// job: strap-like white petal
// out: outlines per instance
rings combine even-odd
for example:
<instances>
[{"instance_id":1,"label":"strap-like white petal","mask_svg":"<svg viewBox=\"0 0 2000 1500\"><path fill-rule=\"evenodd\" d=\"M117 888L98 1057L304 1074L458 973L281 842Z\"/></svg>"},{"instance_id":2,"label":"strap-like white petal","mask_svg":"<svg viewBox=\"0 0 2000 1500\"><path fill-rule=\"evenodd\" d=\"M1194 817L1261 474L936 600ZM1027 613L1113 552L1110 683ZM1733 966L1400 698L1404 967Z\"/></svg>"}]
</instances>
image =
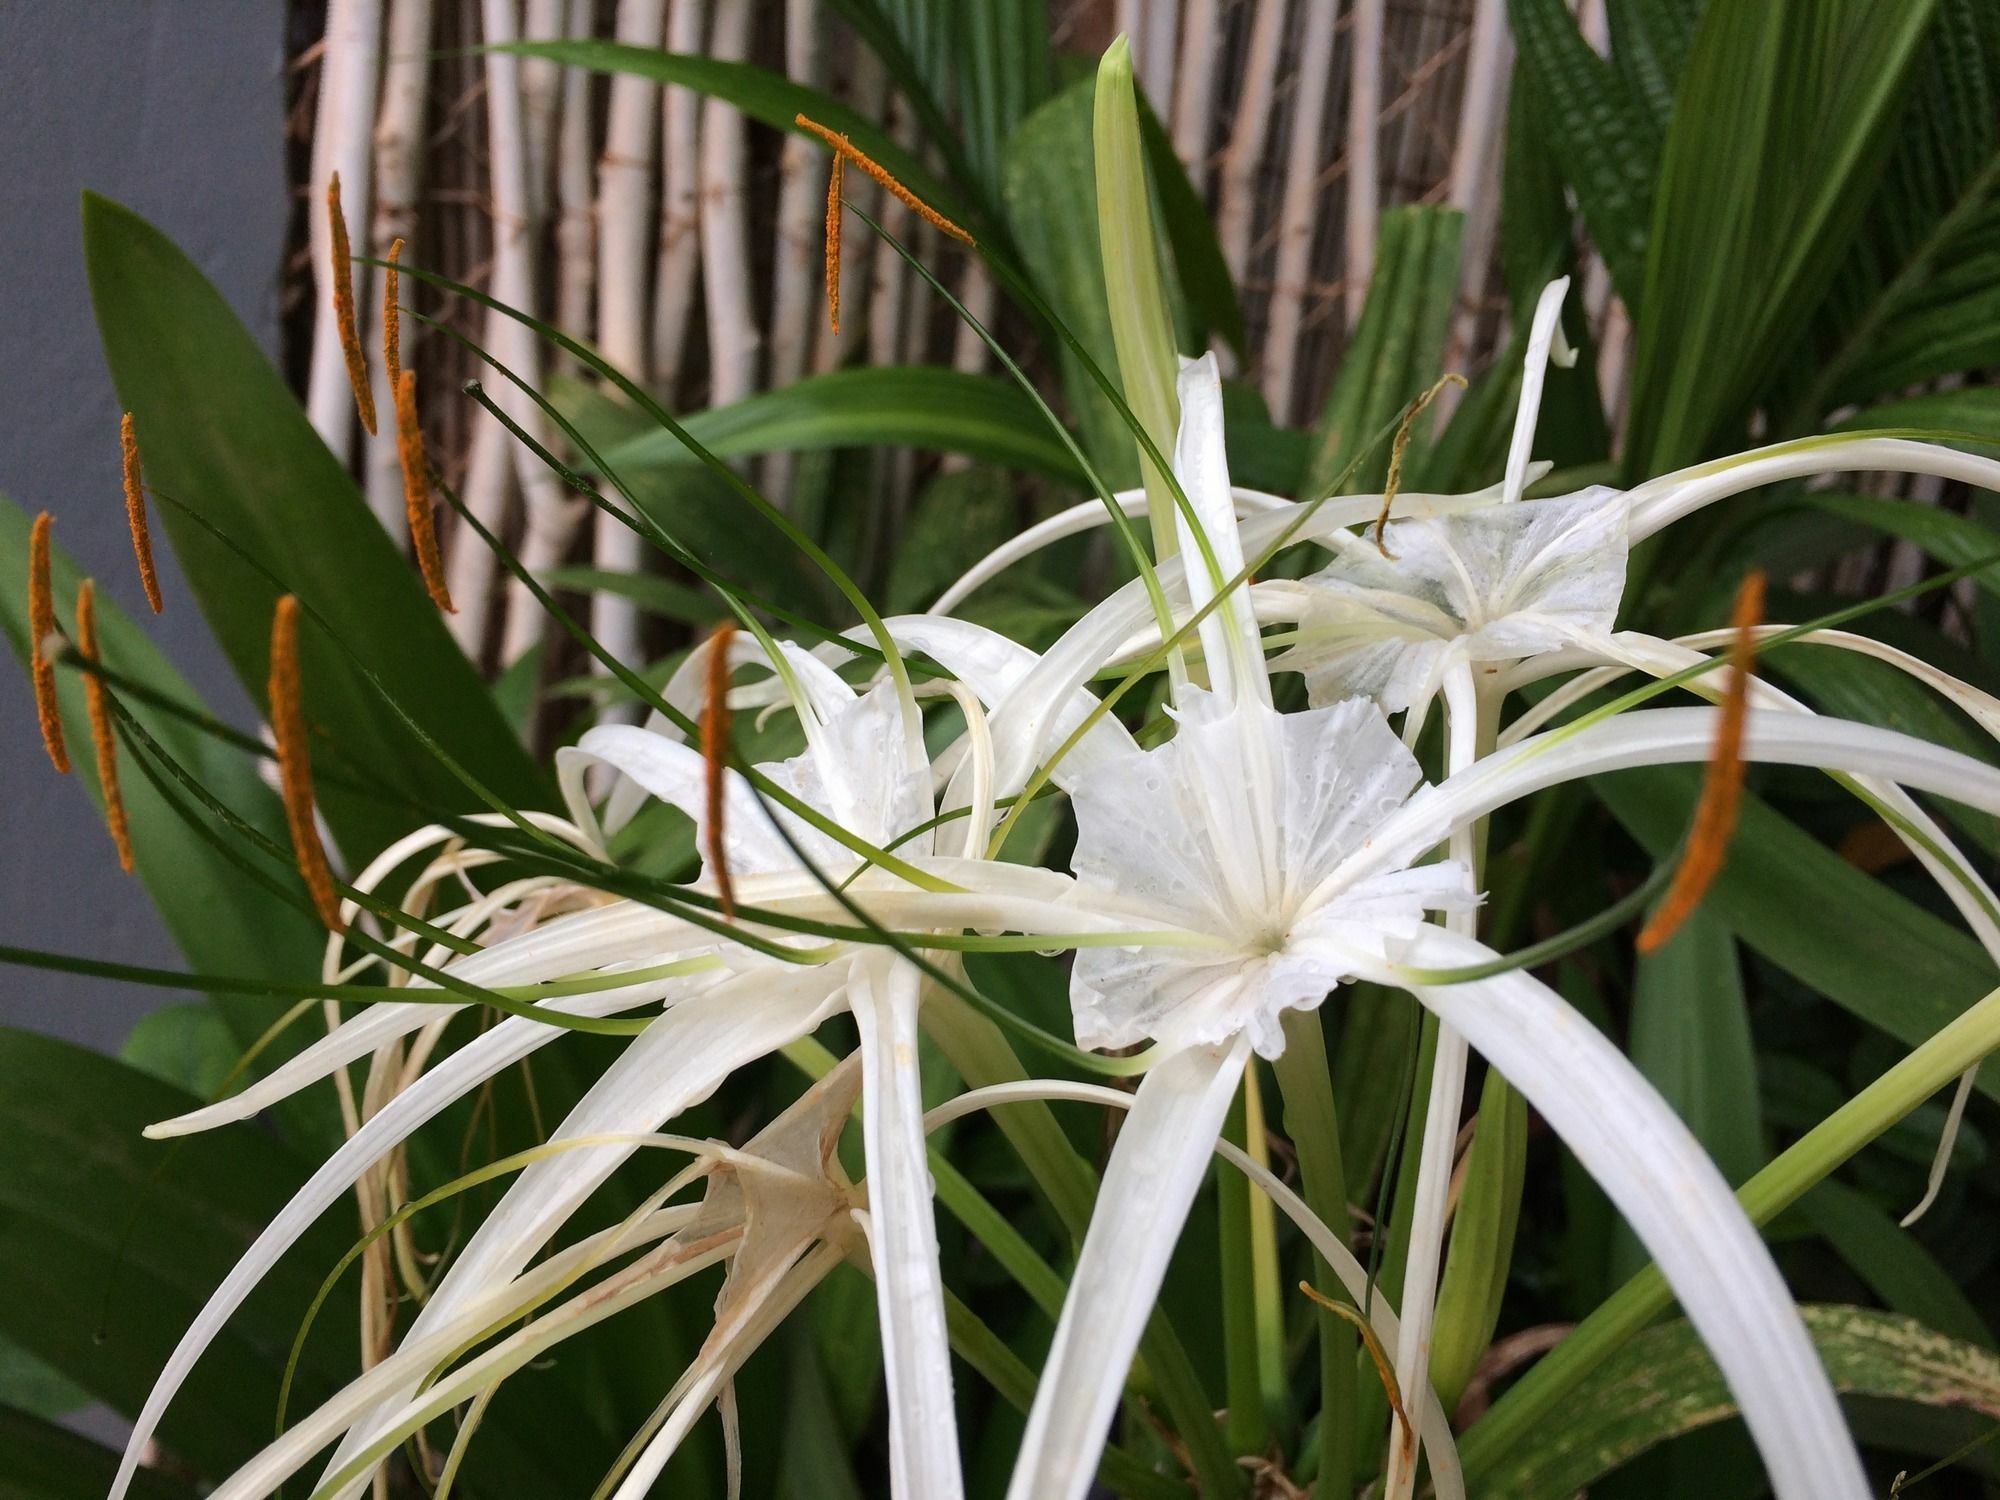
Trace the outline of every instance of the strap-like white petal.
<instances>
[{"instance_id":1,"label":"strap-like white petal","mask_svg":"<svg viewBox=\"0 0 2000 1500\"><path fill-rule=\"evenodd\" d=\"M1506 465L1502 496L1504 503L1520 500L1527 482L1527 472L1548 365L1552 360L1565 367L1574 363L1576 355L1561 334L1560 321L1562 303L1570 283L1566 276L1548 284L1539 296L1532 321L1524 363L1521 392Z\"/></svg>"}]
</instances>

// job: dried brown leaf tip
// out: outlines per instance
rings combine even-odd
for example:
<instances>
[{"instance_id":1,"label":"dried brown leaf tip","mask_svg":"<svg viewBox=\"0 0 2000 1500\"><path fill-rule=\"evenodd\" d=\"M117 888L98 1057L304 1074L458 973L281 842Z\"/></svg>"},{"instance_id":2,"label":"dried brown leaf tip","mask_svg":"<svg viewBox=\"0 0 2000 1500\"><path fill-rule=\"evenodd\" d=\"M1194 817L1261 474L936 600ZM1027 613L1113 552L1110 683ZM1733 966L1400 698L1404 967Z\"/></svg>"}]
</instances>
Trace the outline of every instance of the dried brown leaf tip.
<instances>
[{"instance_id":1,"label":"dried brown leaf tip","mask_svg":"<svg viewBox=\"0 0 2000 1500\"><path fill-rule=\"evenodd\" d=\"M830 316L834 332L838 332L842 186L843 164L849 161L935 229L967 245L976 244L971 234L918 197L880 164L858 148L844 135L798 112L793 123L821 139L836 153L829 181L826 226L826 279Z\"/></svg>"},{"instance_id":2,"label":"dried brown leaf tip","mask_svg":"<svg viewBox=\"0 0 2000 1500\"><path fill-rule=\"evenodd\" d=\"M1397 560L1384 544L1385 529L1395 500L1400 493L1404 461L1416 420L1435 400L1447 386L1455 385L1462 389L1467 385L1466 379L1457 373L1448 372L1411 402L1404 412L1393 438L1382 503L1375 525L1375 539L1378 550L1386 560Z\"/></svg>"},{"instance_id":3,"label":"dried brown leaf tip","mask_svg":"<svg viewBox=\"0 0 2000 1500\"><path fill-rule=\"evenodd\" d=\"M286 816L297 864L320 919L331 932L344 930L330 865L315 822L313 786L307 730L303 711L298 650L299 601L288 593L277 602L271 632L268 690L269 710Z\"/></svg>"},{"instance_id":4,"label":"dried brown leaf tip","mask_svg":"<svg viewBox=\"0 0 2000 1500\"><path fill-rule=\"evenodd\" d=\"M377 432L377 422L372 390L359 333L353 282L352 255L346 222L341 203L339 175L334 172L329 179L326 194L326 205L331 239L331 262L332 292L339 337L361 422L371 436Z\"/></svg>"},{"instance_id":5,"label":"dried brown leaf tip","mask_svg":"<svg viewBox=\"0 0 2000 1500\"><path fill-rule=\"evenodd\" d=\"M53 665L47 658L45 643L56 630L50 563L50 529L54 518L45 510L38 515L30 532L28 592L28 615L32 680L40 730L48 754L57 772L67 775L70 765L63 733Z\"/></svg>"},{"instance_id":6,"label":"dried brown leaf tip","mask_svg":"<svg viewBox=\"0 0 2000 1500\"><path fill-rule=\"evenodd\" d=\"M143 588L150 608L156 614L162 613L163 603L153 557L143 483L141 462L133 413L125 412L121 420L121 442L124 498L132 541Z\"/></svg>"},{"instance_id":7,"label":"dried brown leaf tip","mask_svg":"<svg viewBox=\"0 0 2000 1500\"><path fill-rule=\"evenodd\" d=\"M1327 1297L1305 1280L1297 1283L1300 1291L1319 1308L1353 1326L1359 1334L1383 1387L1395 1420L1397 1439L1406 1449L1406 1458L1415 1459L1416 1431L1410 1419L1389 1355L1369 1320L1354 1306Z\"/></svg>"},{"instance_id":8,"label":"dried brown leaf tip","mask_svg":"<svg viewBox=\"0 0 2000 1500\"><path fill-rule=\"evenodd\" d=\"M427 459L415 394L416 371L401 370L394 388L397 422L397 443L405 494L406 518L414 550L430 599L440 609L450 614L456 612L447 587L436 528L430 490Z\"/></svg>"},{"instance_id":9,"label":"dried brown leaf tip","mask_svg":"<svg viewBox=\"0 0 2000 1500\"><path fill-rule=\"evenodd\" d=\"M1757 628L1763 616L1765 577L1760 569L1745 577L1737 595L1730 622L1735 632L1729 654L1729 678L1723 694L1719 721L1686 849L1664 899L1636 940L1641 954L1651 954L1665 944L1696 910L1724 866L1729 843L1737 824L1746 769L1742 749Z\"/></svg>"},{"instance_id":10,"label":"dried brown leaf tip","mask_svg":"<svg viewBox=\"0 0 2000 1500\"><path fill-rule=\"evenodd\" d=\"M127 814L120 790L115 739L110 715L108 690L96 671L85 671L84 683L97 771L108 829L124 873L133 873L134 861ZM94 582L86 578L79 586L76 603L76 638L78 653L95 666L100 656L94 606Z\"/></svg>"},{"instance_id":11,"label":"dried brown leaf tip","mask_svg":"<svg viewBox=\"0 0 2000 1500\"><path fill-rule=\"evenodd\" d=\"M735 913L733 885L726 857L726 775L732 720L728 697L731 669L731 649L736 629L734 622L724 621L709 640L705 700L700 723L702 751L706 768L704 838L704 854L710 873L714 876L724 914L733 920Z\"/></svg>"},{"instance_id":12,"label":"dried brown leaf tip","mask_svg":"<svg viewBox=\"0 0 2000 1500\"><path fill-rule=\"evenodd\" d=\"M406 242L401 236L393 240L386 257L382 307L383 351L388 387L394 394L402 369L400 343L400 312L399 261Z\"/></svg>"}]
</instances>

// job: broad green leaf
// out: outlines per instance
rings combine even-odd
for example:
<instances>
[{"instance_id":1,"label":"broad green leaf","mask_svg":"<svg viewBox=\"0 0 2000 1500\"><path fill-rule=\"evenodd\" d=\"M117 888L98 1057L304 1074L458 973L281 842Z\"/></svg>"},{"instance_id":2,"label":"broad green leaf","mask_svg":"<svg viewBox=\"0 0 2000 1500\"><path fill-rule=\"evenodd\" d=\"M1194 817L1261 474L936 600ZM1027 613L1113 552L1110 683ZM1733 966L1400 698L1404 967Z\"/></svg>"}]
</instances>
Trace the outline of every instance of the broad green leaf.
<instances>
[{"instance_id":1,"label":"broad green leaf","mask_svg":"<svg viewBox=\"0 0 2000 1500\"><path fill-rule=\"evenodd\" d=\"M954 28L958 62L959 112L966 156L989 201L998 204L1001 194L1003 154L1010 135L1023 118L1047 97L1053 85L1047 0L990 0L984 4L936 6Z\"/></svg>"},{"instance_id":2,"label":"broad green leaf","mask_svg":"<svg viewBox=\"0 0 2000 1500\"><path fill-rule=\"evenodd\" d=\"M306 1166L263 1131L244 1128L189 1138L177 1145L144 1141L142 1126L193 1107L197 1099L112 1060L46 1037L0 1029L0 1124L10 1145L0 1156L0 1272L9 1291L0 1301L0 1333L127 1416L135 1411L184 1325L305 1173ZM331 1216L273 1271L205 1357L161 1428L162 1442L212 1476L234 1466L269 1439L273 1393L295 1326L322 1274L345 1246L345 1235ZM305 1377L316 1386L352 1367L351 1327L331 1319L306 1348Z\"/></svg>"},{"instance_id":3,"label":"broad green leaf","mask_svg":"<svg viewBox=\"0 0 2000 1500\"><path fill-rule=\"evenodd\" d=\"M1628 467L1649 475L1691 463L1742 423L1759 389L1799 338L1840 264L1890 148L1905 88L1937 0L1881 5L1872 0L1831 0L1808 6L1769 5L1765 0L1709 0L1699 25L1662 150L1650 225L1644 291L1636 303Z\"/></svg>"},{"instance_id":4,"label":"broad green leaf","mask_svg":"<svg viewBox=\"0 0 2000 1500\"><path fill-rule=\"evenodd\" d=\"M1011 380L928 366L853 368L807 377L784 389L760 393L731 405L695 413L684 420L688 432L720 458L735 458L768 452L894 446L960 454L1003 467L1031 470L1074 484L1083 480L1070 454L1050 432L1045 419ZM695 467L697 460L672 432L646 430L603 451L606 465L623 476L660 466Z\"/></svg>"},{"instance_id":5,"label":"broad green leaf","mask_svg":"<svg viewBox=\"0 0 2000 1500\"><path fill-rule=\"evenodd\" d=\"M1010 537L1017 529L1019 506L1011 480L993 468L973 468L940 474L924 491L900 531L890 564L883 608L892 614L924 609L959 576L966 560L978 557Z\"/></svg>"},{"instance_id":6,"label":"broad green leaf","mask_svg":"<svg viewBox=\"0 0 2000 1500\"><path fill-rule=\"evenodd\" d=\"M119 1456L83 1437L32 1414L0 1405L0 1454L4 1454L4 1464L0 1464L0 1500L98 1500L109 1491ZM129 1492L134 1500L195 1500L196 1489L156 1469L140 1469Z\"/></svg>"},{"instance_id":7,"label":"broad green leaf","mask_svg":"<svg viewBox=\"0 0 2000 1500\"><path fill-rule=\"evenodd\" d=\"M89 1393L41 1359L9 1340L0 1339L0 1408L49 1419L60 1418L88 1405L91 1399Z\"/></svg>"},{"instance_id":8,"label":"broad green leaf","mask_svg":"<svg viewBox=\"0 0 2000 1500\"><path fill-rule=\"evenodd\" d=\"M1807 500L1826 511L1912 543L1940 563L1958 568L2000 554L2000 532L1939 507L1871 496L1812 493ZM1974 573L1971 578L1982 589L2000 596L2000 564Z\"/></svg>"},{"instance_id":9,"label":"broad green leaf","mask_svg":"<svg viewBox=\"0 0 2000 1500\"><path fill-rule=\"evenodd\" d=\"M1604 1363L1564 1405L1562 1420L1539 1428L1533 1442L1519 1445L1483 1475L1481 1493L1521 1500L1564 1500L1664 1440L1733 1416L1736 1407L1711 1357L1686 1321L1676 1320L1640 1334ZM1808 1306L1800 1310L1829 1377L1839 1392L1950 1408L1963 1407L2000 1419L2000 1361L1986 1350L1932 1331L1909 1317L1845 1306Z\"/></svg>"},{"instance_id":10,"label":"broad green leaf","mask_svg":"<svg viewBox=\"0 0 2000 1500\"><path fill-rule=\"evenodd\" d=\"M1855 1016L1912 1046L1923 1041L1994 986L1993 966L1971 937L1847 864L1757 797L1746 794L1723 871L1704 905L1752 949ZM1691 767L1662 767L1594 777L1591 785L1617 818L1656 859L1667 857L1683 837L1697 795L1699 771ZM1981 1078L1980 1091L2000 1099L2000 1079Z\"/></svg>"},{"instance_id":11,"label":"broad green leaf","mask_svg":"<svg viewBox=\"0 0 2000 1500\"><path fill-rule=\"evenodd\" d=\"M1636 310L1642 293L1654 179L1660 152L1660 129L1641 101L1589 45L1564 0L1509 0L1508 9L1522 74L1532 80L1534 96L1547 110L1542 129L1565 179L1574 190L1580 212L1621 296Z\"/></svg>"},{"instance_id":12,"label":"broad green leaf","mask_svg":"<svg viewBox=\"0 0 2000 1500\"><path fill-rule=\"evenodd\" d=\"M1312 499L1324 494L1402 408L1437 380L1457 291L1465 216L1451 209L1407 205L1382 214L1373 275L1360 318L1313 432L1304 482L1297 498ZM1379 445L1357 471L1349 489L1358 493L1381 487L1390 457Z\"/></svg>"},{"instance_id":13,"label":"broad green leaf","mask_svg":"<svg viewBox=\"0 0 2000 1500\"><path fill-rule=\"evenodd\" d=\"M1799 1202L1798 1212L1889 1308L1949 1337L1993 1348L1993 1335L1977 1308L1919 1239L1870 1196L1834 1178L1821 1182Z\"/></svg>"},{"instance_id":14,"label":"broad green leaf","mask_svg":"<svg viewBox=\"0 0 2000 1500\"><path fill-rule=\"evenodd\" d=\"M1410 1055L1418 1046L1419 1008L1408 996L1369 985L1357 985L1347 989L1338 1046L1333 1049L1335 1111L1340 1124L1349 1193L1358 1197L1371 1191L1387 1157L1397 1116L1404 1104L1395 1084L1408 1069Z\"/></svg>"},{"instance_id":15,"label":"broad green leaf","mask_svg":"<svg viewBox=\"0 0 2000 1500\"><path fill-rule=\"evenodd\" d=\"M2000 387L1978 386L1933 392L1889 401L1856 413L1836 424L1830 430L1909 429L1933 429L1940 434L1939 440L1990 452L2000 448ZM1972 433L1991 440L1985 444L1971 445L1946 434Z\"/></svg>"},{"instance_id":16,"label":"broad green leaf","mask_svg":"<svg viewBox=\"0 0 2000 1500\"><path fill-rule=\"evenodd\" d=\"M1633 96L1642 104L1656 132L1664 133L1671 115L1674 97L1692 41L1704 0L1623 0L1606 8L1613 64Z\"/></svg>"},{"instance_id":17,"label":"broad green leaf","mask_svg":"<svg viewBox=\"0 0 2000 1500\"><path fill-rule=\"evenodd\" d=\"M299 981L318 973L325 936L314 918L253 882L185 823L122 748L120 783L133 839L136 874L189 967L204 972ZM288 837L282 809L251 758L165 710L116 696L161 747L242 818L285 848ZM100 590L96 610L101 658L107 667L190 712L206 714L205 706L134 621ZM29 519L16 505L0 497L0 622L17 660L27 660L25 580ZM58 695L75 777L100 804L82 677L75 671L57 669ZM252 997L230 996L214 1000L239 1052L261 1036L282 1010ZM322 1144L338 1140L338 1123L327 1100L291 1103L278 1111L287 1126ZM58 620L72 629L80 572L59 542L51 547L52 586ZM114 858L108 835L101 844L65 851L68 858ZM264 1055L265 1068L310 1040L303 1032ZM15 769L25 787L48 768L36 763Z\"/></svg>"},{"instance_id":18,"label":"broad green leaf","mask_svg":"<svg viewBox=\"0 0 2000 1500\"><path fill-rule=\"evenodd\" d=\"M588 567L578 566L550 569L542 580L552 588L584 593L602 591L632 600L643 611L698 628L711 628L728 613L723 603L683 584L649 574L612 572Z\"/></svg>"},{"instance_id":19,"label":"broad green leaf","mask_svg":"<svg viewBox=\"0 0 2000 1500\"><path fill-rule=\"evenodd\" d=\"M1102 370L1117 370L1099 245L1092 146L1094 79L1084 79L1059 92L1027 117L1006 143L1003 177L1005 210L1023 261L1042 295ZM1069 407L1091 460L1108 481L1121 489L1137 484L1139 469L1131 435L1113 407L1066 347L1058 355Z\"/></svg>"},{"instance_id":20,"label":"broad green leaf","mask_svg":"<svg viewBox=\"0 0 2000 1500\"><path fill-rule=\"evenodd\" d=\"M218 1098L228 1085L241 1050L221 1012L212 1003L196 1001L164 1006L147 1014L136 1024L119 1050L120 1059L137 1069L200 1098Z\"/></svg>"},{"instance_id":21,"label":"broad green leaf","mask_svg":"<svg viewBox=\"0 0 2000 1500\"><path fill-rule=\"evenodd\" d=\"M1804 394L1795 399L1792 425L1804 429L1831 408L1888 394L1929 379L1991 364L2000 358L2000 123L2000 13L1986 0L1939 0L1935 23L1915 68L1908 106L1897 125L1895 147L1867 206L1862 228L1817 317Z\"/></svg>"},{"instance_id":22,"label":"broad green leaf","mask_svg":"<svg viewBox=\"0 0 2000 1500\"><path fill-rule=\"evenodd\" d=\"M1662 949L1636 959L1628 1048L1632 1061L1680 1116L1732 1185L1740 1185L1765 1163L1766 1151L1760 1114L1755 1052L1735 942L1726 924L1711 911L1698 910ZM1622 1223L1612 1250L1611 1278L1614 1285L1647 1266L1651 1258Z\"/></svg>"},{"instance_id":23,"label":"broad green leaf","mask_svg":"<svg viewBox=\"0 0 2000 1500\"><path fill-rule=\"evenodd\" d=\"M398 548L375 522L356 486L315 434L290 392L221 297L180 250L139 216L105 198L85 196L84 237L93 300L111 374L123 404L134 413L148 484L203 517L320 616L432 739L492 792L516 807L542 806L552 800L549 785L510 731L476 672L457 647ZM354 664L309 618L300 635L306 717L343 761L428 809L469 811L478 801L385 705ZM279 587L170 504L156 509L211 628L254 703L265 700L270 622ZM330 783L323 786L322 809L349 861L361 861L424 819L393 800L352 793Z\"/></svg>"},{"instance_id":24,"label":"broad green leaf","mask_svg":"<svg viewBox=\"0 0 2000 1500\"><path fill-rule=\"evenodd\" d=\"M727 102L752 119L782 131L801 133L795 117L801 114L843 135L933 208L962 224L968 217L960 199L912 153L903 149L882 129L824 92L799 84L756 64L665 52L602 40L519 42L496 49L600 72L626 73L685 88Z\"/></svg>"},{"instance_id":25,"label":"broad green leaf","mask_svg":"<svg viewBox=\"0 0 2000 1500\"><path fill-rule=\"evenodd\" d=\"M1159 214L1189 315L1193 319L1192 348L1206 348L1211 332L1225 341L1243 363L1248 361L1247 339L1240 302L1212 218L1173 147L1170 136L1142 95L1139 114L1142 139Z\"/></svg>"}]
</instances>

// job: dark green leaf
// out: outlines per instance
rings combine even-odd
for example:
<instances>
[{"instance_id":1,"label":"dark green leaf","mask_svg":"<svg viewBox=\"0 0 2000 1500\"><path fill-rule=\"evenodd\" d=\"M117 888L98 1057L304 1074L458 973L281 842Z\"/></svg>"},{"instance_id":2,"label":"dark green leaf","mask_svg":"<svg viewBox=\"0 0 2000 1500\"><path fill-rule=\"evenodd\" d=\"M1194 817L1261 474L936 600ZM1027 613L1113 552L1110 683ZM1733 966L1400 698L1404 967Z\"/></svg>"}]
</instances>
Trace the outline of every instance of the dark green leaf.
<instances>
[{"instance_id":1,"label":"dark green leaf","mask_svg":"<svg viewBox=\"0 0 2000 1500\"><path fill-rule=\"evenodd\" d=\"M28 1413L0 1406L0 1452L6 1459L0 1466L0 1500L98 1500L108 1492L117 1467L117 1456L93 1442ZM136 1500L195 1500L197 1490L153 1469L140 1470L129 1493Z\"/></svg>"},{"instance_id":2,"label":"dark green leaf","mask_svg":"<svg viewBox=\"0 0 2000 1500\"><path fill-rule=\"evenodd\" d=\"M1993 1335L1973 1303L1921 1241L1867 1194L1831 1177L1819 1184L1799 1202L1798 1211L1889 1308L1949 1337L1992 1348Z\"/></svg>"}]
</instances>

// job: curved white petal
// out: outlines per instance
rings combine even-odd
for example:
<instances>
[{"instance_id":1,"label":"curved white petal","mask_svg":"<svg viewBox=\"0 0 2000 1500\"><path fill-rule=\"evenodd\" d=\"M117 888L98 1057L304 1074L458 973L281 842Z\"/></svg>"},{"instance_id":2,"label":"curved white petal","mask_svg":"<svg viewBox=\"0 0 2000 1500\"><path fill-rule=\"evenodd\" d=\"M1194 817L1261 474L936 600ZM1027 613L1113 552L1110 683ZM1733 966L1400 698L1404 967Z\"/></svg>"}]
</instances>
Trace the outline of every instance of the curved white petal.
<instances>
[{"instance_id":1,"label":"curved white petal","mask_svg":"<svg viewBox=\"0 0 2000 1500\"><path fill-rule=\"evenodd\" d=\"M954 1500L963 1493L943 1292L924 1130L917 1016L921 978L912 965L880 951L856 961L848 999L858 1027L863 1058L863 1120L869 1202L866 1232L874 1270L890 1418L891 1494L906 1500Z\"/></svg>"},{"instance_id":2,"label":"curved white petal","mask_svg":"<svg viewBox=\"0 0 2000 1500\"><path fill-rule=\"evenodd\" d=\"M1616 1205L1655 1260L1724 1374L1762 1455L1779 1500L1862 1500L1870 1491L1833 1390L1781 1276L1727 1183L1677 1116L1623 1054L1547 986L1519 970L1480 981L1444 986L1412 985L1387 968L1374 977L1407 988L1502 1072L1547 1120ZM1492 961L1492 951L1468 938L1432 928L1416 948L1424 965L1455 966Z\"/></svg>"},{"instance_id":3,"label":"curved white petal","mask_svg":"<svg viewBox=\"0 0 2000 1500\"><path fill-rule=\"evenodd\" d=\"M1091 1485L1111 1418L1184 1220L1199 1188L1249 1055L1247 1043L1240 1038L1228 1046L1191 1048L1171 1055L1146 1074L1112 1152L1031 1410L1007 1494L1009 1500L1081 1500Z\"/></svg>"},{"instance_id":4,"label":"curved white petal","mask_svg":"<svg viewBox=\"0 0 2000 1500\"><path fill-rule=\"evenodd\" d=\"M1895 472L1930 475L2000 492L2000 461L1908 438L1852 437L1818 437L1781 443L1701 464L1647 482L1630 491L1634 543L1715 501L1784 480L1840 472Z\"/></svg>"},{"instance_id":5,"label":"curved white petal","mask_svg":"<svg viewBox=\"0 0 2000 1500\"><path fill-rule=\"evenodd\" d=\"M1228 473L1219 370L1213 353L1182 363L1176 381L1181 418L1171 461L1200 531L1177 506L1175 515L1180 554L1186 561L1185 583L1191 610L1201 610L1244 569L1244 557ZM1226 701L1270 702L1270 691L1246 586L1240 586L1196 626L1213 690ZM1203 543L1215 566L1212 575L1203 554Z\"/></svg>"},{"instance_id":6,"label":"curved white petal","mask_svg":"<svg viewBox=\"0 0 2000 1500\"><path fill-rule=\"evenodd\" d=\"M1358 1307L1363 1308L1384 1347L1394 1349L1400 1338L1400 1322L1367 1268L1357 1259L1347 1244L1293 1191L1264 1166L1225 1139L1217 1139L1212 1150L1254 1182L1299 1229L1336 1274ZM936 1129L968 1114L1017 1101L1072 1100L1128 1111L1134 1107L1134 1095L1101 1085L1041 1079L1032 1079L975 1089L950 1100L926 1114L926 1130ZM1450 1424L1434 1390L1424 1389L1416 1419L1440 1500L1464 1500L1465 1491Z\"/></svg>"},{"instance_id":7,"label":"curved white petal","mask_svg":"<svg viewBox=\"0 0 2000 1500\"><path fill-rule=\"evenodd\" d=\"M196 1361L267 1273L328 1207L337 1201L377 1161L449 1105L558 1035L553 1027L521 1017L510 1017L452 1054L391 1100L325 1161L251 1244L181 1337L136 1418L111 1496L118 1500L130 1482L140 1454ZM692 981L681 980L551 1002L551 1007L577 1014L610 1014L657 999L674 986L688 987Z\"/></svg>"},{"instance_id":8,"label":"curved white petal","mask_svg":"<svg viewBox=\"0 0 2000 1500\"><path fill-rule=\"evenodd\" d=\"M557 1131L557 1136L624 1134L652 1130L704 1099L737 1069L811 1032L842 1004L846 972L835 969L773 970L744 975L670 1011L635 1039L584 1095ZM407 1332L406 1339L421 1339L467 1305L513 1279L569 1217L631 1153L631 1147L610 1146L569 1152L526 1169L467 1243ZM329 1465L330 1474L369 1444L392 1414L393 1401L353 1428Z\"/></svg>"},{"instance_id":9,"label":"curved white petal","mask_svg":"<svg viewBox=\"0 0 2000 1500\"><path fill-rule=\"evenodd\" d=\"M1577 357L1563 336L1560 325L1561 305L1570 283L1566 276L1548 284L1539 296L1531 327L1522 378L1522 386L1506 465L1502 496L1503 502L1519 501L1525 488L1530 454L1549 362L1571 366Z\"/></svg>"}]
</instances>

